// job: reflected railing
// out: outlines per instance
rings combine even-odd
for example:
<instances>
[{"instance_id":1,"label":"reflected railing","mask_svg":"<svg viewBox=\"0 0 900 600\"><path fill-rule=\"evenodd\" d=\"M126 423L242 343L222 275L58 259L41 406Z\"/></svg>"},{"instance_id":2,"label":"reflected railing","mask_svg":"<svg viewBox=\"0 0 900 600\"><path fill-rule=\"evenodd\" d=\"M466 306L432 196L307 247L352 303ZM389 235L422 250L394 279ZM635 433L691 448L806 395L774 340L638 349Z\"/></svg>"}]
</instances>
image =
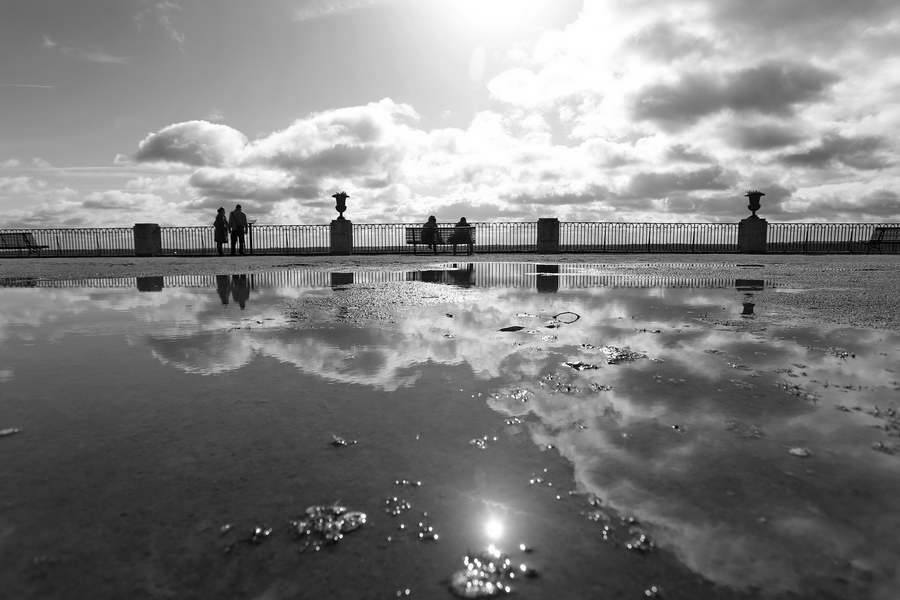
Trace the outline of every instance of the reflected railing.
<instances>
[{"instance_id":1,"label":"reflected railing","mask_svg":"<svg viewBox=\"0 0 900 600\"><path fill-rule=\"evenodd\" d=\"M446 263L424 270L380 271L370 270L350 272L306 269L267 271L252 273L252 289L301 288L324 288L355 284L372 284L413 281L469 287L492 288L536 288L541 292L602 287L623 288L732 288L742 281L731 276L707 276L609 273L612 265L599 263L574 265L556 264L548 265L529 263L486 263ZM46 280L38 278L0 278L0 287L33 288L136 288L141 291L160 291L166 288L217 288L217 275L172 275L152 277L87 278L64 280ZM678 264L682 270L686 265Z\"/></svg>"}]
</instances>

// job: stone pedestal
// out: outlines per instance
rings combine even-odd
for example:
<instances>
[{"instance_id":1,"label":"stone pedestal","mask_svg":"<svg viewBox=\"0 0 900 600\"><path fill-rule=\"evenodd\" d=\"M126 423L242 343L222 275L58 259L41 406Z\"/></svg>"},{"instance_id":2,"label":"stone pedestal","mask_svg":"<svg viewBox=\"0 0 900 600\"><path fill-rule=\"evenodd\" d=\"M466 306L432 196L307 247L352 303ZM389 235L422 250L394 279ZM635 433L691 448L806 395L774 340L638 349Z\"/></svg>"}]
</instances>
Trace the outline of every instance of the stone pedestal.
<instances>
[{"instance_id":1,"label":"stone pedestal","mask_svg":"<svg viewBox=\"0 0 900 600\"><path fill-rule=\"evenodd\" d=\"M134 241L134 250L135 256L143 257L152 256L158 256L162 254L161 243L161 230L159 225L154 223L139 223L134 225L133 229Z\"/></svg>"},{"instance_id":2,"label":"stone pedestal","mask_svg":"<svg viewBox=\"0 0 900 600\"><path fill-rule=\"evenodd\" d=\"M348 255L352 253L353 246L352 231L352 222L345 219L337 219L330 222L330 253L333 255Z\"/></svg>"},{"instance_id":3,"label":"stone pedestal","mask_svg":"<svg viewBox=\"0 0 900 600\"><path fill-rule=\"evenodd\" d=\"M536 251L539 253L559 253L559 220L555 218L539 218L537 225L537 246Z\"/></svg>"},{"instance_id":4,"label":"stone pedestal","mask_svg":"<svg viewBox=\"0 0 900 600\"><path fill-rule=\"evenodd\" d=\"M738 245L740 253L759 254L766 253L767 249L767 221L753 215L740 221L738 235Z\"/></svg>"}]
</instances>

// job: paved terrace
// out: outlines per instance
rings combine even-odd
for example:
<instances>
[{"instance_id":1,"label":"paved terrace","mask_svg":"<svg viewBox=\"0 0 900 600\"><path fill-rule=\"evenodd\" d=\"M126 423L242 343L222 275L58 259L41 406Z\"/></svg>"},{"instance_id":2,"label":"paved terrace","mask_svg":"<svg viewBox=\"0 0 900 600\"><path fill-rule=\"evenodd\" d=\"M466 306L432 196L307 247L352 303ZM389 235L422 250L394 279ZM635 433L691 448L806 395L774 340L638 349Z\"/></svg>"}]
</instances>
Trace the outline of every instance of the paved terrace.
<instances>
[{"instance_id":1,"label":"paved terrace","mask_svg":"<svg viewBox=\"0 0 900 600\"><path fill-rule=\"evenodd\" d=\"M317 269L337 272L380 270L406 271L426 268L437 264L499 262L582 265L590 272L601 275L634 276L649 279L671 276L705 278L763 279L770 285L756 295L759 303L799 320L809 319L849 325L900 330L900 255L836 255L818 256L796 255L622 255L600 254L558 255L479 255L470 257L434 256L262 256L185 258L165 257L143 258L43 258L0 261L0 284L23 278L56 280L115 277L138 277L248 273L286 269Z\"/></svg>"}]
</instances>

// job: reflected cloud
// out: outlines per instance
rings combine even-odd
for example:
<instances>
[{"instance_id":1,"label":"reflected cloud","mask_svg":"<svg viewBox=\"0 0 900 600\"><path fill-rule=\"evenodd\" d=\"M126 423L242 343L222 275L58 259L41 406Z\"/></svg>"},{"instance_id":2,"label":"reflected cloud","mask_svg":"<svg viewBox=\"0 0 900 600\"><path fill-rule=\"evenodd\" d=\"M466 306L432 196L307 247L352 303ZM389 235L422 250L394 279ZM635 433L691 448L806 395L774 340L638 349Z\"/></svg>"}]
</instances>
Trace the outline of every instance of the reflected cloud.
<instances>
[{"instance_id":1,"label":"reflected cloud","mask_svg":"<svg viewBox=\"0 0 900 600\"><path fill-rule=\"evenodd\" d=\"M487 405L501 417L519 416L535 445L552 446L573 466L576 490L597 496L609 509L638 518L660 545L706 579L735 588L758 588L771 593L798 591L841 576L851 597L874 581L896 582L900 544L893 534L900 524L894 505L900 492L897 456L873 450L873 443L897 439L886 410L897 410L897 334L841 327L785 325L767 316L763 281L743 279L718 288L567 287L565 274L546 265L498 275L496 281L514 280L523 285L487 285L479 265L402 274L378 287L358 273L330 273L310 285L257 286L246 276L217 276L198 288L164 286L159 293L135 294L133 290L3 289L0 340L50 339L71 333L124 332L132 344L146 348L159 362L187 373L209 375L239 370L258 358L270 358L327 381L389 392L420 384L428 366L463 368L484 387ZM482 532L488 542L499 542L509 524L495 514L483 516ZM390 311L390 318L350 321L341 318L381 301ZM605 346L632 350L644 356L609 365ZM306 308L325 319L297 321L290 312ZM578 320L564 325L552 318L564 312L576 313ZM810 449L811 457L798 459L787 451L796 446ZM579 371L564 363L589 365Z\"/></svg>"}]
</instances>

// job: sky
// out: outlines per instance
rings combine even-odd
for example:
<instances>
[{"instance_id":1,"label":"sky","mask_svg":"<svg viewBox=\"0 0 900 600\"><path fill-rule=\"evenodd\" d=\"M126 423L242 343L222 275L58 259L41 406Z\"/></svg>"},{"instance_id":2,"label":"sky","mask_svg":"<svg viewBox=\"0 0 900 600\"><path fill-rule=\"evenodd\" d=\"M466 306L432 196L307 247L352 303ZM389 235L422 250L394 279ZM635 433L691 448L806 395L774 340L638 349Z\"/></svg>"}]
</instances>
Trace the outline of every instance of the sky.
<instances>
[{"instance_id":1,"label":"sky","mask_svg":"<svg viewBox=\"0 0 900 600\"><path fill-rule=\"evenodd\" d=\"M238 202L257 223L326 223L336 216L332 193L349 193L347 218L360 223L422 222L433 213L441 221L532 221L544 216L570 221L732 222L748 215L746 190L764 191L760 215L772 221L900 221L900 4L893 0L332 0L0 0L0 226L129 226L139 221L181 226L211 223L219 205L230 211Z\"/></svg>"}]
</instances>

